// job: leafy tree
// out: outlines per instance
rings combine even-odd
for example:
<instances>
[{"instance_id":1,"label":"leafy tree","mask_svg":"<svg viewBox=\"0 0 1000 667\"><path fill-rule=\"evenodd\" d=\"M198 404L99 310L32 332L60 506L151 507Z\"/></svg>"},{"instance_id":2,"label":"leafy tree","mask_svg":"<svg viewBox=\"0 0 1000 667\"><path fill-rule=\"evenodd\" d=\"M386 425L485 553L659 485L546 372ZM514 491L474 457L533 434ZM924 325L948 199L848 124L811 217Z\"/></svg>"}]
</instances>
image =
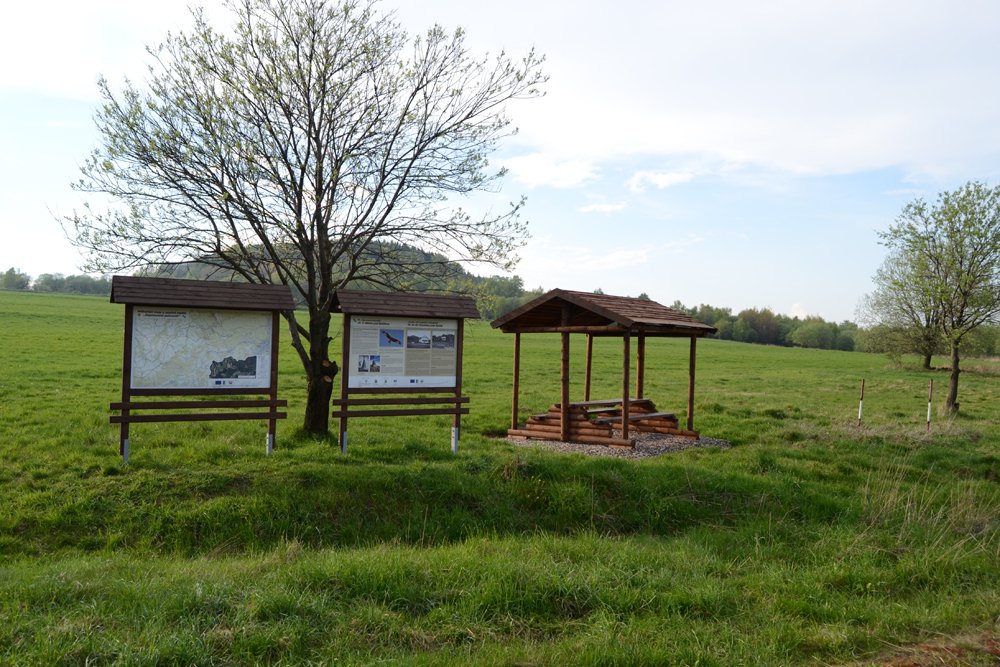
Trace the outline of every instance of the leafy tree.
<instances>
[{"instance_id":1,"label":"leafy tree","mask_svg":"<svg viewBox=\"0 0 1000 667\"><path fill-rule=\"evenodd\" d=\"M717 330L715 336L723 340L733 340L733 335L734 321L730 318L722 318L717 320L712 324Z\"/></svg>"},{"instance_id":2,"label":"leafy tree","mask_svg":"<svg viewBox=\"0 0 1000 667\"><path fill-rule=\"evenodd\" d=\"M491 170L487 156L513 131L504 110L508 101L539 96L542 59L532 51L517 61L504 54L481 57L469 53L462 29L450 34L437 25L410 39L391 15L379 14L370 0L236 0L230 5L235 21L232 31L216 31L198 9L191 30L170 36L150 53L156 58L143 88L126 81L118 93L103 79L98 83L104 104L95 119L101 142L82 170L78 191L110 196L121 204L103 213L88 209L69 218L76 244L90 252L89 267L105 273L198 260L229 271L250 283L288 284L309 312L305 323L292 310L284 314L308 381L304 430L326 434L335 368L329 360L331 311L335 289L350 283L403 288L428 272L426 265L399 251L406 243L453 258L509 269L527 232L519 214L524 199L479 218L451 205L456 197L495 187L504 170Z\"/></svg>"},{"instance_id":3,"label":"leafy tree","mask_svg":"<svg viewBox=\"0 0 1000 667\"><path fill-rule=\"evenodd\" d=\"M970 182L956 190L942 192L933 206L918 198L906 205L894 224L881 235L882 242L912 267L913 293L921 304L932 303L939 319L940 331L949 348L951 370L946 405L949 414L957 413L961 344L968 334L984 324L996 321L1000 313L1000 187L991 188L979 182Z\"/></svg>"},{"instance_id":4,"label":"leafy tree","mask_svg":"<svg viewBox=\"0 0 1000 667\"><path fill-rule=\"evenodd\" d=\"M763 344L780 344L779 334L780 332L778 321L773 312L767 308L762 309L752 308L741 311L738 315L738 319L743 319L757 334L756 342Z\"/></svg>"},{"instance_id":5,"label":"leafy tree","mask_svg":"<svg viewBox=\"0 0 1000 667\"><path fill-rule=\"evenodd\" d=\"M862 300L857 313L861 320L871 325L883 325L882 339L879 344L880 350L896 356L912 352L921 355L924 369L930 369L933 355L942 351L941 316L938 300L934 293L924 289L919 271L922 264L914 261L900 249L887 256L874 278L875 289Z\"/></svg>"},{"instance_id":6,"label":"leafy tree","mask_svg":"<svg viewBox=\"0 0 1000 667\"><path fill-rule=\"evenodd\" d=\"M793 331L802 325L802 321L797 317L791 317L784 315L777 316L779 332L778 335L779 344L785 346L790 346L793 344L791 340L791 335Z\"/></svg>"},{"instance_id":7,"label":"leafy tree","mask_svg":"<svg viewBox=\"0 0 1000 667\"><path fill-rule=\"evenodd\" d=\"M517 308L542 294L544 290L540 287L533 290L524 290L523 281L519 276L508 277L498 276L483 278L471 276L467 283L467 291L475 292L478 308L482 317L487 320L492 320Z\"/></svg>"},{"instance_id":8,"label":"leafy tree","mask_svg":"<svg viewBox=\"0 0 1000 667\"><path fill-rule=\"evenodd\" d=\"M732 313L730 308L718 308L705 304L701 304L690 312L691 316L700 321L712 324L718 328L718 324L722 321L727 321L732 319Z\"/></svg>"},{"instance_id":9,"label":"leafy tree","mask_svg":"<svg viewBox=\"0 0 1000 667\"><path fill-rule=\"evenodd\" d=\"M794 345L802 347L821 349L829 349L834 346L835 334L831 325L820 318L807 318L800 326L790 333L790 342Z\"/></svg>"},{"instance_id":10,"label":"leafy tree","mask_svg":"<svg viewBox=\"0 0 1000 667\"><path fill-rule=\"evenodd\" d=\"M32 287L34 291L43 292L60 292L64 291L66 278L63 274L59 273L50 274L46 273L38 276L35 280Z\"/></svg>"},{"instance_id":11,"label":"leafy tree","mask_svg":"<svg viewBox=\"0 0 1000 667\"><path fill-rule=\"evenodd\" d=\"M754 343L758 342L759 336L757 332L744 317L738 317L731 328L731 339L740 342Z\"/></svg>"},{"instance_id":12,"label":"leafy tree","mask_svg":"<svg viewBox=\"0 0 1000 667\"><path fill-rule=\"evenodd\" d=\"M6 272L0 273L0 289L13 290L27 290L31 283L31 277L17 269L11 267Z\"/></svg>"},{"instance_id":13,"label":"leafy tree","mask_svg":"<svg viewBox=\"0 0 1000 667\"><path fill-rule=\"evenodd\" d=\"M499 297L519 297L525 292L523 281L519 276L491 276L482 280L481 284L483 291L493 294Z\"/></svg>"},{"instance_id":14,"label":"leafy tree","mask_svg":"<svg viewBox=\"0 0 1000 667\"><path fill-rule=\"evenodd\" d=\"M864 352L885 354L897 363L901 361L902 354L898 345L886 343L892 331L888 326L880 324L871 325L859 330L856 340L856 349Z\"/></svg>"},{"instance_id":15,"label":"leafy tree","mask_svg":"<svg viewBox=\"0 0 1000 667\"><path fill-rule=\"evenodd\" d=\"M88 275L73 275L65 277L62 291L81 294L102 295L110 294L111 285L109 279L105 277L96 278Z\"/></svg>"},{"instance_id":16,"label":"leafy tree","mask_svg":"<svg viewBox=\"0 0 1000 667\"><path fill-rule=\"evenodd\" d=\"M852 351L855 349L859 328L854 322L846 321L834 326L835 332L835 337L833 343L833 349L844 351Z\"/></svg>"},{"instance_id":17,"label":"leafy tree","mask_svg":"<svg viewBox=\"0 0 1000 667\"><path fill-rule=\"evenodd\" d=\"M994 357L1000 354L1000 326L982 326L969 333L963 341L963 355L972 355L982 357Z\"/></svg>"}]
</instances>

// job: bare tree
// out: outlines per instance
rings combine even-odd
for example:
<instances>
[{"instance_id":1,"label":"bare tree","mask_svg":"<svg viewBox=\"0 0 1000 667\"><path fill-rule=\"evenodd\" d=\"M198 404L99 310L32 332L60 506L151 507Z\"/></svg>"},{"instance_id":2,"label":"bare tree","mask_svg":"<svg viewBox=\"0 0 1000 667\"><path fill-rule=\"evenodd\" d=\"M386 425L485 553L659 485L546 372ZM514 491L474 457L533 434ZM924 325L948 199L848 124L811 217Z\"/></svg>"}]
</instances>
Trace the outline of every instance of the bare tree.
<instances>
[{"instance_id":1,"label":"bare tree","mask_svg":"<svg viewBox=\"0 0 1000 667\"><path fill-rule=\"evenodd\" d=\"M110 196L115 203L101 213L88 206L68 219L72 239L89 253L89 266L104 273L190 261L208 263L252 283L287 283L309 310L307 323L293 312L284 313L308 380L305 431L326 434L335 365L329 359L330 329L334 290L350 282L394 287L427 269L399 244L407 244L454 259L510 267L527 233L519 214L524 199L479 218L451 204L458 196L496 188L504 170L491 170L487 160L499 141L514 133L504 109L510 100L540 96L542 58L531 52L521 59L470 55L461 29L449 34L437 25L410 39L391 15L380 13L371 0L238 0L227 5L236 19L231 31L217 32L198 9L190 32L170 35L154 50L147 82L142 87L126 81L118 93L103 78L99 84L104 103L95 119L102 141L83 168L78 191Z\"/></svg>"},{"instance_id":2,"label":"bare tree","mask_svg":"<svg viewBox=\"0 0 1000 667\"><path fill-rule=\"evenodd\" d=\"M884 244L899 254L900 260L909 263L912 294L923 304L933 304L940 324L940 330L950 350L951 371L946 406L951 415L958 411L958 387L960 371L960 348L963 338L971 331L1000 317L1000 187L991 188L980 182L970 182L956 190L942 192L933 207L919 199L907 204L894 224L881 235Z\"/></svg>"}]
</instances>

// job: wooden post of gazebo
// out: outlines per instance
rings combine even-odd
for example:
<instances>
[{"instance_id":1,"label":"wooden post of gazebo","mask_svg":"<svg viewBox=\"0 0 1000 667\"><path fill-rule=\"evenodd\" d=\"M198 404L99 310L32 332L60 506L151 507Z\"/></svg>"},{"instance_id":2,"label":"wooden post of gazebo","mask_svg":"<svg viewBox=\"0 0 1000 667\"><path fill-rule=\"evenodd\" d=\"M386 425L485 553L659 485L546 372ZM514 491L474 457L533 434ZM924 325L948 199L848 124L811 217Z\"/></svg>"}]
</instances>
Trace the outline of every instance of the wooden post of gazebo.
<instances>
[{"instance_id":1,"label":"wooden post of gazebo","mask_svg":"<svg viewBox=\"0 0 1000 667\"><path fill-rule=\"evenodd\" d=\"M513 377L513 391L511 421L511 429L518 429L519 398L520 353L521 341L521 334L516 332L514 344Z\"/></svg>"},{"instance_id":2,"label":"wooden post of gazebo","mask_svg":"<svg viewBox=\"0 0 1000 667\"><path fill-rule=\"evenodd\" d=\"M587 352L586 361L585 384L584 401L591 401L591 395L592 364L593 342L593 334L587 333Z\"/></svg>"},{"instance_id":3,"label":"wooden post of gazebo","mask_svg":"<svg viewBox=\"0 0 1000 667\"><path fill-rule=\"evenodd\" d=\"M570 435L570 333L564 330L561 334L561 389L560 412L560 435L562 441L569 441ZM571 314L568 305L563 305L561 319L561 325L564 329L569 326Z\"/></svg>"},{"instance_id":4,"label":"wooden post of gazebo","mask_svg":"<svg viewBox=\"0 0 1000 667\"><path fill-rule=\"evenodd\" d=\"M640 399L644 397L644 375L645 353L645 336L641 331L637 338L637 363L636 392L635 397Z\"/></svg>"},{"instance_id":5,"label":"wooden post of gazebo","mask_svg":"<svg viewBox=\"0 0 1000 667\"><path fill-rule=\"evenodd\" d=\"M689 365L689 382L688 395L687 418L687 431L694 431L693 427L695 380L696 348L697 337L692 336L690 340Z\"/></svg>"},{"instance_id":6,"label":"wooden post of gazebo","mask_svg":"<svg viewBox=\"0 0 1000 667\"><path fill-rule=\"evenodd\" d=\"M623 380L622 385L623 389L622 404L621 408L622 414L622 440L628 440L629 436L629 416L631 407L629 394L630 392L630 332L626 329L623 335Z\"/></svg>"}]
</instances>

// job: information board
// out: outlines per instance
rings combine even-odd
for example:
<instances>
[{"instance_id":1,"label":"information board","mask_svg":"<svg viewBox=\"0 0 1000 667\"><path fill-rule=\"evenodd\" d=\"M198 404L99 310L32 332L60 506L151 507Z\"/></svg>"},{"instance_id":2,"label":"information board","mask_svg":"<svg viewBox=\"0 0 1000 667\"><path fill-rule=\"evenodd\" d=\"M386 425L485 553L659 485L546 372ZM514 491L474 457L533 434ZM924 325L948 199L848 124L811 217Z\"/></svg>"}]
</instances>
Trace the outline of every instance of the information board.
<instances>
[{"instance_id":1,"label":"information board","mask_svg":"<svg viewBox=\"0 0 1000 667\"><path fill-rule=\"evenodd\" d=\"M349 364L348 383L349 388L383 387L388 388L408 387L447 388L456 386L458 319L395 318L350 316Z\"/></svg>"},{"instance_id":2,"label":"information board","mask_svg":"<svg viewBox=\"0 0 1000 667\"><path fill-rule=\"evenodd\" d=\"M239 311L186 308L136 306L133 311L132 334L131 389L203 389L266 388L270 387L272 319L271 313L264 311Z\"/></svg>"}]
</instances>

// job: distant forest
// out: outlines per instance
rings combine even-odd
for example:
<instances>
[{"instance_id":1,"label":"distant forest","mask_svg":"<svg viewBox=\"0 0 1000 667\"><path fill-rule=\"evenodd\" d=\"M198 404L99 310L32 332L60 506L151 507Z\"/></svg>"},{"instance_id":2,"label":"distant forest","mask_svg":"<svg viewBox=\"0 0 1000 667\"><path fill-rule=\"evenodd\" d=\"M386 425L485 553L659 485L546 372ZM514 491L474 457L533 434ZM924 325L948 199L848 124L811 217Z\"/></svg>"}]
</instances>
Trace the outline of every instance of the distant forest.
<instances>
[{"instance_id":1,"label":"distant forest","mask_svg":"<svg viewBox=\"0 0 1000 667\"><path fill-rule=\"evenodd\" d=\"M850 321L828 322L817 316L802 318L774 313L770 308L752 308L733 313L731 309L703 304L693 308L676 301L669 306L719 329L712 338L759 344L849 351L894 352L885 347L886 334L878 328L865 329ZM413 247L413 263L427 262L433 268L410 280L403 288L414 291L473 294L483 319L492 320L544 293L544 288L526 289L519 276L477 276L440 256L429 255ZM110 294L110 278L82 275L43 274L34 279L13 267L0 274L0 289L102 295ZM143 274L175 278L229 280L233 274L205 263L193 262L147 269ZM1000 327L983 327L972 334L963 346L971 356L994 356L1000 353ZM367 289L386 289L379 286L365 283L350 286ZM643 292L638 298L649 298Z\"/></svg>"},{"instance_id":2,"label":"distant forest","mask_svg":"<svg viewBox=\"0 0 1000 667\"><path fill-rule=\"evenodd\" d=\"M110 295L110 279L106 277L95 278L88 275L72 275L66 276L60 273L51 273L42 274L34 278L12 267L0 275L0 289L42 292L56 292L95 295Z\"/></svg>"}]
</instances>

